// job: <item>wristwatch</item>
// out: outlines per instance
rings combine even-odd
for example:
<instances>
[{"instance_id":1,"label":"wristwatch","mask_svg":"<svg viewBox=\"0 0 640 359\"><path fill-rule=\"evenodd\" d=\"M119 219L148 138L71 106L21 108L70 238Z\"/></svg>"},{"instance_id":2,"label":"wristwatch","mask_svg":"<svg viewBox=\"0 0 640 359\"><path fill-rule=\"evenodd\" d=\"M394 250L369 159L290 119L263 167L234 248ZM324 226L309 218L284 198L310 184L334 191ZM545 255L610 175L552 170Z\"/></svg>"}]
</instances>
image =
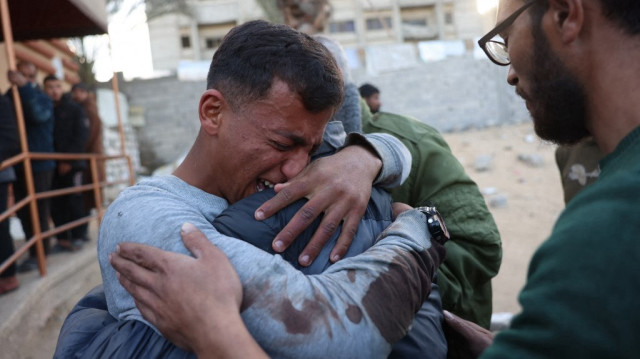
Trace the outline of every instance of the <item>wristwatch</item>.
<instances>
[{"instance_id":1,"label":"wristwatch","mask_svg":"<svg viewBox=\"0 0 640 359\"><path fill-rule=\"evenodd\" d=\"M442 245L451 238L445 224L444 220L442 216L435 207L418 207L415 209L425 214L426 218L426 222L427 228L433 239Z\"/></svg>"}]
</instances>

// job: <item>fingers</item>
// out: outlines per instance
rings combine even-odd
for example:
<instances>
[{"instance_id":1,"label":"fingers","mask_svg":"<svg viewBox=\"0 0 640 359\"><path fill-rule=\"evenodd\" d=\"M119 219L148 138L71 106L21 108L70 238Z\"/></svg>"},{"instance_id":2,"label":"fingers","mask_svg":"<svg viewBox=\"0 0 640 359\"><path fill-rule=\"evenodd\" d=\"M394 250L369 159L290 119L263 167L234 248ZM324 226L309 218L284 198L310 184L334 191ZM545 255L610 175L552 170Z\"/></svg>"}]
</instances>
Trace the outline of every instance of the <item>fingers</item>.
<instances>
[{"instance_id":1,"label":"fingers","mask_svg":"<svg viewBox=\"0 0 640 359\"><path fill-rule=\"evenodd\" d=\"M182 226L180 231L183 242L186 248L193 254L196 259L203 258L204 254L208 252L209 247L215 247L200 230L196 228L193 224L189 223L184 223Z\"/></svg>"},{"instance_id":2,"label":"fingers","mask_svg":"<svg viewBox=\"0 0 640 359\"><path fill-rule=\"evenodd\" d=\"M274 197L262 204L256 211L254 215L256 220L262 220L271 217L271 216L295 201L304 197L307 193L305 184L299 181L294 183L289 183L281 185L280 184L275 187L277 193Z\"/></svg>"},{"instance_id":3,"label":"fingers","mask_svg":"<svg viewBox=\"0 0 640 359\"><path fill-rule=\"evenodd\" d=\"M463 319L452 313L443 309L443 312L446 324L453 328L459 332L464 334L468 337L479 336L486 336L489 338L493 339L493 333L486 329L470 321Z\"/></svg>"},{"instance_id":4,"label":"fingers","mask_svg":"<svg viewBox=\"0 0 640 359\"><path fill-rule=\"evenodd\" d=\"M161 266L161 261L164 256L165 252L158 248L143 244L128 242L119 244L113 257L120 257L134 263L139 266L152 270L158 270Z\"/></svg>"},{"instance_id":5,"label":"fingers","mask_svg":"<svg viewBox=\"0 0 640 359\"><path fill-rule=\"evenodd\" d=\"M332 250L330 257L331 262L334 263L343 258L355 237L359 223L359 217L352 216L347 219L343 223L340 235L336 244Z\"/></svg>"},{"instance_id":6,"label":"fingers","mask_svg":"<svg viewBox=\"0 0 640 359\"><path fill-rule=\"evenodd\" d=\"M127 283L130 287L139 286L148 287L154 280L154 273L150 270L129 259L122 256L117 252L110 256L110 263L115 270L121 283L125 280L131 284ZM129 291L130 288L124 287Z\"/></svg>"},{"instance_id":7,"label":"fingers","mask_svg":"<svg viewBox=\"0 0 640 359\"><path fill-rule=\"evenodd\" d=\"M277 234L273 241L272 248L277 252L281 252L285 250L322 212L319 208L326 208L322 206L321 199L316 198L309 201L302 207L298 211L291 219L287 225Z\"/></svg>"},{"instance_id":8,"label":"fingers","mask_svg":"<svg viewBox=\"0 0 640 359\"><path fill-rule=\"evenodd\" d=\"M361 217L366 209L366 205L355 204L351 201L345 202L338 202L331 206L325 211L324 216L318 228L310 241L304 249L298 259L300 264L304 266L310 265L315 259L327 242L328 242L344 220L339 238L330 255L330 261L335 262L344 256L354 237ZM317 199L320 204L320 196L313 199ZM329 201L326 205L332 204Z\"/></svg>"}]
</instances>

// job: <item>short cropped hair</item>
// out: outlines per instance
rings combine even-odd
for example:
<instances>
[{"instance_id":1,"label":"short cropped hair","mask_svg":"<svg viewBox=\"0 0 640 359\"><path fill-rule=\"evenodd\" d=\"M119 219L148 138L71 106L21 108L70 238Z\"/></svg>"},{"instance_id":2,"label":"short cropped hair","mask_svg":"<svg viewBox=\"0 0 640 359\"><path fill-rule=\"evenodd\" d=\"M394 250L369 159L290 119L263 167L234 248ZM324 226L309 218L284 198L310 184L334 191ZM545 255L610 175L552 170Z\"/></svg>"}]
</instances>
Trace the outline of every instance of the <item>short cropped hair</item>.
<instances>
[{"instance_id":1,"label":"short cropped hair","mask_svg":"<svg viewBox=\"0 0 640 359\"><path fill-rule=\"evenodd\" d=\"M284 25L271 24L265 21L257 20L234 27L224 38L212 59L207 80L207 89L218 89L225 97L233 111L239 110L243 105L267 97L275 78L288 84L289 88L299 95L306 110L312 113L318 113L328 109L337 109L341 106L344 96L344 86L342 77L334 59L327 49L309 36Z\"/></svg>"},{"instance_id":2,"label":"short cropped hair","mask_svg":"<svg viewBox=\"0 0 640 359\"><path fill-rule=\"evenodd\" d=\"M604 16L619 26L626 33L630 35L640 35L640 1L636 0L598 0L602 9ZM549 4L547 0L544 0L533 6L538 9L531 12L533 20L540 20L543 14L548 8Z\"/></svg>"},{"instance_id":3,"label":"short cropped hair","mask_svg":"<svg viewBox=\"0 0 640 359\"><path fill-rule=\"evenodd\" d=\"M380 92L378 88L370 84L366 83L359 87L359 92L361 97L365 98L369 98L373 95L381 93Z\"/></svg>"},{"instance_id":4,"label":"short cropped hair","mask_svg":"<svg viewBox=\"0 0 640 359\"><path fill-rule=\"evenodd\" d=\"M43 84L45 84L49 81L59 81L60 79L56 76L52 74L50 74L45 77L43 81Z\"/></svg>"}]
</instances>

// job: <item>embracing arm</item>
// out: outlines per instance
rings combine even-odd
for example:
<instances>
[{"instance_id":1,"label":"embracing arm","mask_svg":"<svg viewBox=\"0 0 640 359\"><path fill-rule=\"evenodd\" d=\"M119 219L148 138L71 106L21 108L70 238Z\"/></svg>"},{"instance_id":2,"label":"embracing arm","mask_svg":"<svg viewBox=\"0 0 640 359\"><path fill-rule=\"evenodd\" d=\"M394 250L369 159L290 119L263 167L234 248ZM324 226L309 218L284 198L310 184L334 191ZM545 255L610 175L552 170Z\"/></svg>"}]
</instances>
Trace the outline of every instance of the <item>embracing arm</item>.
<instances>
[{"instance_id":1,"label":"embracing arm","mask_svg":"<svg viewBox=\"0 0 640 359\"><path fill-rule=\"evenodd\" d=\"M423 215L416 211L407 211L385 232L379 242L364 254L343 260L318 276L304 276L277 256L271 256L248 245L239 245L240 241L229 239L214 242L230 259L243 283L244 298L242 316L251 334L270 355L277 356L291 355L313 357L334 357L343 356L386 357L393 343L405 335L414 316L429 292L431 277L444 256L442 247L431 244L425 228ZM160 283L186 282L177 271L167 270L173 260L156 261L161 280L144 281L143 285L169 303L168 296L178 296L180 301L189 301L180 309L196 313L208 313L206 298L182 295L187 289L173 293ZM113 256L148 263L153 256L146 245L122 244L119 252ZM186 270L182 275L203 278L196 270ZM195 314L187 317L209 322L213 318ZM188 333L197 332L198 324L189 320L192 330L181 330ZM171 258L180 254L163 252ZM125 276L131 279L130 274L122 273L120 280ZM173 313L165 310L159 313Z\"/></svg>"}]
</instances>

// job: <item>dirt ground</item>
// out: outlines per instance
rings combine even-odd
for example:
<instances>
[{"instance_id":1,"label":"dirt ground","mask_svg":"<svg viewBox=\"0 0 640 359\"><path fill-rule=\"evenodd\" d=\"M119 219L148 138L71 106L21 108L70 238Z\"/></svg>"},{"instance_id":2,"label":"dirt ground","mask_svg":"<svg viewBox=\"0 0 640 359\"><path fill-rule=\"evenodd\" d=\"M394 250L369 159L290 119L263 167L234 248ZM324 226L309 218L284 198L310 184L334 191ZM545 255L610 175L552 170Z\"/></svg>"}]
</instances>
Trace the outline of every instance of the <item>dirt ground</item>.
<instances>
[{"instance_id":1,"label":"dirt ground","mask_svg":"<svg viewBox=\"0 0 640 359\"><path fill-rule=\"evenodd\" d=\"M503 244L503 261L498 275L493 282L493 313L506 312L517 313L520 309L517 299L517 295L524 285L529 262L536 249L548 236L556 219L564 207L559 173L556 166L554 156L555 146L541 141L534 135L531 122L514 125L444 135L453 152L485 194L486 203L498 202L498 206L489 206L499 229ZM478 156L491 158L490 168L484 171L476 171ZM518 159L519 155L535 158L532 165Z\"/></svg>"}]
</instances>

